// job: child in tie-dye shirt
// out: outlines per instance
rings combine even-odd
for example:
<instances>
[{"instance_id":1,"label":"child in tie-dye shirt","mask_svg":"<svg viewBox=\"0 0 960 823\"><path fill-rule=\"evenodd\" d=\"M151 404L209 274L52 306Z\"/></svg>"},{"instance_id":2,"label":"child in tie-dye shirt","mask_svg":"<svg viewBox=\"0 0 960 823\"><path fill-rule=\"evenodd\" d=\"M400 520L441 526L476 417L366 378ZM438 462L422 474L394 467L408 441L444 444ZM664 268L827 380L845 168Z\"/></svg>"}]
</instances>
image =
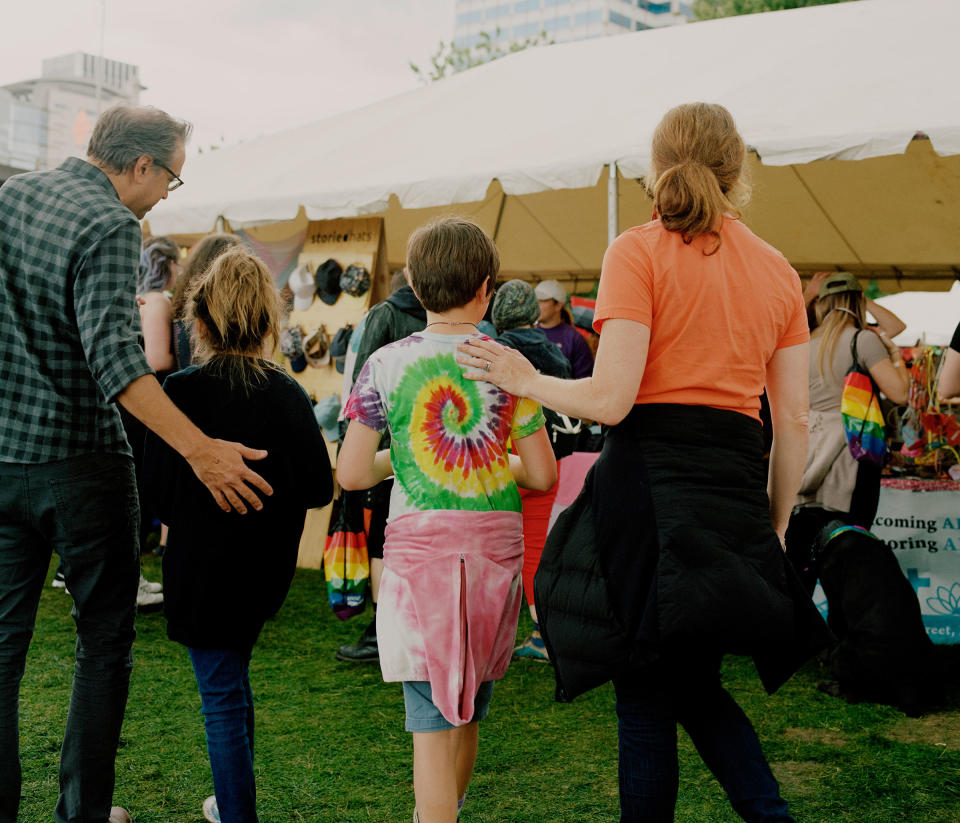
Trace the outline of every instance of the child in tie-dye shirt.
<instances>
[{"instance_id":1,"label":"child in tie-dye shirt","mask_svg":"<svg viewBox=\"0 0 960 823\"><path fill-rule=\"evenodd\" d=\"M375 352L362 369L345 410L350 423L338 461L337 477L345 489L368 488L391 474L395 477L384 551L384 571L378 604L377 631L384 680L403 682L408 729L414 736L415 819L425 823L454 823L475 763L479 722L486 714L493 681L502 677L509 663L518 620L523 546L520 496L516 484L545 491L556 481L556 465L538 404L509 394L488 383L466 380L455 358L457 345L474 334L491 298L500 260L495 246L479 227L468 221L448 217L417 230L407 244L407 270L410 283L427 312L427 328ZM381 432L391 432L391 449L378 451Z\"/></svg>"}]
</instances>

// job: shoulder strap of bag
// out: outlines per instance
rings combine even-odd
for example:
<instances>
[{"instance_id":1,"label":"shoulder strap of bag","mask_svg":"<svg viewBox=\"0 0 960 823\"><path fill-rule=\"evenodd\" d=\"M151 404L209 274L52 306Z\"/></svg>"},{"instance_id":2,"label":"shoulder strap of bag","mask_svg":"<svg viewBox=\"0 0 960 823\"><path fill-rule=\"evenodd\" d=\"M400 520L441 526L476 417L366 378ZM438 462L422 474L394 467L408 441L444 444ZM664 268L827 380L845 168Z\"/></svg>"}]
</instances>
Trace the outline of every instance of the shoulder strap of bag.
<instances>
[{"instance_id":1,"label":"shoulder strap of bag","mask_svg":"<svg viewBox=\"0 0 960 823\"><path fill-rule=\"evenodd\" d=\"M859 372L863 372L867 371L861 366L858 356L857 347L857 341L858 337L863 330L858 328L852 338L851 347L851 352L853 363L852 369Z\"/></svg>"}]
</instances>

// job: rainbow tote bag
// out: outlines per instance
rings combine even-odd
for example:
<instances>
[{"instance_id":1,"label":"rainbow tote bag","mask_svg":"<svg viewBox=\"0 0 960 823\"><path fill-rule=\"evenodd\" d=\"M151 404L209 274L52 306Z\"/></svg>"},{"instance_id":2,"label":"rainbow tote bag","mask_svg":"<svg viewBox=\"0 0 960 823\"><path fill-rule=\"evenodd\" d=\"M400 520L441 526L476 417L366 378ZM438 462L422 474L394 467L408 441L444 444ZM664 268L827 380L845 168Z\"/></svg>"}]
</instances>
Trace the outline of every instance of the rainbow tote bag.
<instances>
[{"instance_id":1,"label":"rainbow tote bag","mask_svg":"<svg viewBox=\"0 0 960 823\"><path fill-rule=\"evenodd\" d=\"M850 453L858 461L870 462L882 467L886 463L887 451L884 421L878 398L878 390L867 370L862 367L858 359L856 346L857 338L862 330L858 330L854 335L851 347L853 362L843 381L841 400L841 417Z\"/></svg>"}]
</instances>

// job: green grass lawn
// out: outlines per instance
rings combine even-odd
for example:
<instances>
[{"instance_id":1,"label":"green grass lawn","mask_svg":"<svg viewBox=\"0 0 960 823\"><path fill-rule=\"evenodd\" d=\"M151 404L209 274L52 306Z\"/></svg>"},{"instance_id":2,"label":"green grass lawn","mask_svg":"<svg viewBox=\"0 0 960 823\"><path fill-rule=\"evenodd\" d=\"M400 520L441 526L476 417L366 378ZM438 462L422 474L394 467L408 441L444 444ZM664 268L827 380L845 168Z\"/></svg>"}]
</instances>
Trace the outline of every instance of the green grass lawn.
<instances>
[{"instance_id":1,"label":"green grass lawn","mask_svg":"<svg viewBox=\"0 0 960 823\"><path fill-rule=\"evenodd\" d=\"M413 808L411 743L403 728L403 705L400 685L382 683L378 667L339 663L332 656L337 645L355 640L368 620L366 615L342 624L329 611L321 572L299 570L285 608L266 627L254 652L251 677L257 709L257 777L260 817L264 823L287 821L409 821ZM816 691L819 669L812 663L772 697L765 697L749 660L728 657L723 675L727 686L752 719L798 823L889 823L946 823L960 819L960 689L951 689L950 711L914 720L887 706L846 703ZM529 823L618 819L614 696L609 684L566 705L554 703L552 668L541 664L515 663L496 687L488 719L482 723L480 754L462 820L466 823ZM116 803L128 807L136 823L203 821L199 805L212 791L197 690L185 649L167 640L162 613L139 616L132 687L117 762ZM25 785L20 820L29 823L51 820L57 792L57 765L72 675L74 634L69 596L48 586L44 592L21 694L21 750ZM681 733L681 784L676 820L692 823L739 821L687 738ZM152 557L145 561L147 576L159 580L158 562ZM520 634L530 629L525 615Z\"/></svg>"}]
</instances>

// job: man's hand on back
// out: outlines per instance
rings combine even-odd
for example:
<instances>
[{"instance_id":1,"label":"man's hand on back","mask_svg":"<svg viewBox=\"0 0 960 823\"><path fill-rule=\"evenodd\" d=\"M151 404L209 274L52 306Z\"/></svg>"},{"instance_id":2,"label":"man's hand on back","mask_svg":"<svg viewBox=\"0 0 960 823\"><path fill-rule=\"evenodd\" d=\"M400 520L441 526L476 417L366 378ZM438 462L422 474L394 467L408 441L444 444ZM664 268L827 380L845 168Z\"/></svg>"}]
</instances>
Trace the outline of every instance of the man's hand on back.
<instances>
[{"instance_id":1,"label":"man's hand on back","mask_svg":"<svg viewBox=\"0 0 960 823\"><path fill-rule=\"evenodd\" d=\"M267 456L266 450L253 449L239 443L207 438L206 446L186 458L198 479L208 488L217 504L224 511L234 510L242 515L248 511L244 501L256 510L260 510L264 507L257 490L268 496L273 494L271 486L259 475L246 465L245 460L260 460Z\"/></svg>"}]
</instances>

